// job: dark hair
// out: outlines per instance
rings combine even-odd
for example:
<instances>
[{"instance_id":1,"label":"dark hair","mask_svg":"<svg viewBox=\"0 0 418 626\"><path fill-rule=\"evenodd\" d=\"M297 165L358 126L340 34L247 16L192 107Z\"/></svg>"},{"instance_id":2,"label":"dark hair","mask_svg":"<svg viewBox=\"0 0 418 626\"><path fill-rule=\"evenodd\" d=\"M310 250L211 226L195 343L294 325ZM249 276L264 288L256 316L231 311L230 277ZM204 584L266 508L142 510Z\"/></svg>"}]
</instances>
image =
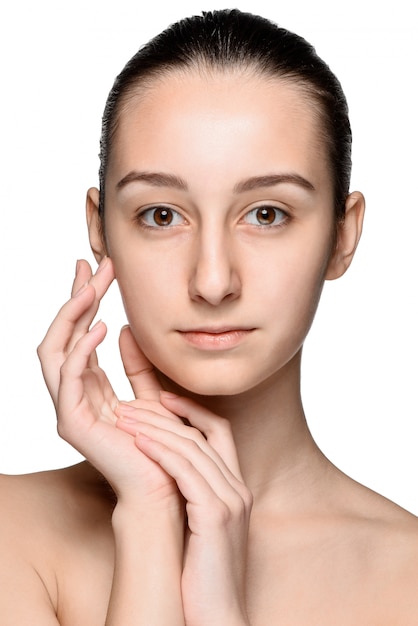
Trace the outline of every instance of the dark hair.
<instances>
[{"instance_id":1,"label":"dark hair","mask_svg":"<svg viewBox=\"0 0 418 626\"><path fill-rule=\"evenodd\" d=\"M100 200L99 213L104 219L105 193L105 178L112 141L124 103L143 86L173 70L193 68L222 70L235 69L252 69L262 75L286 79L300 87L318 113L323 138L328 151L330 168L334 186L335 213L337 220L343 220L345 201L349 191L351 168L351 134L347 103L339 81L309 43L301 37L278 26L267 19L234 9L208 12L182 20L170 26L145 45L136 53L117 77L108 97L103 116L100 157Z\"/></svg>"}]
</instances>

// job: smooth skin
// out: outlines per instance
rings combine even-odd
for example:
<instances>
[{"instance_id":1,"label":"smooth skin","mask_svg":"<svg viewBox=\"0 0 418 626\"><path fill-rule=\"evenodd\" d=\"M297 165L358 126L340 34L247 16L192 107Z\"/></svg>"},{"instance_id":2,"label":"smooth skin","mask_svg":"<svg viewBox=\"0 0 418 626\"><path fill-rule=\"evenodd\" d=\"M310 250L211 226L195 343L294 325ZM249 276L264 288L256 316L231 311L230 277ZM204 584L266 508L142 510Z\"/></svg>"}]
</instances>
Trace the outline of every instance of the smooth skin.
<instances>
[{"instance_id":1,"label":"smooth skin","mask_svg":"<svg viewBox=\"0 0 418 626\"><path fill-rule=\"evenodd\" d=\"M3 512L1 523L0 620L4 626L53 625L241 626L415 625L418 621L418 525L415 517L345 476L319 451L306 424L300 394L301 347L314 317L324 280L339 278L349 267L362 231L364 197L356 191L347 198L345 219L334 242L333 196L327 161L314 111L295 85L245 74L189 74L171 73L123 108L106 179L106 217L104 238L98 214L98 190L88 190L87 213L91 245L100 267L93 276L87 261L78 262L71 298L60 310L39 349L44 376L57 412L59 433L89 460L72 468L22 477L1 477ZM92 325L101 300L116 275L130 325L121 332L120 350L136 400L121 402L98 364L95 350L107 333L103 322Z\"/></svg>"}]
</instances>

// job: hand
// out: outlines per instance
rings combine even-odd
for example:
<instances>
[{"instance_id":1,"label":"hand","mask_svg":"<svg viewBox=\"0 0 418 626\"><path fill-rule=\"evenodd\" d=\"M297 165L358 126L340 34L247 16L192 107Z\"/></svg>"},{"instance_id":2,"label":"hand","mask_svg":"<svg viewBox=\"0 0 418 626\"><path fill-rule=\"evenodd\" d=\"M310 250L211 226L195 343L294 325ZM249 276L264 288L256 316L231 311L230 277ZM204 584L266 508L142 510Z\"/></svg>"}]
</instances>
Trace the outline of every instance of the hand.
<instances>
[{"instance_id":1,"label":"hand","mask_svg":"<svg viewBox=\"0 0 418 626\"><path fill-rule=\"evenodd\" d=\"M187 419L189 426L161 415L156 418L132 407L119 406L118 412L121 417L116 426L133 435L138 449L163 468L176 482L180 491L185 499L188 525L182 577L182 591L185 620L189 626L219 623L231 624L248 624L245 605L245 572L249 521L252 504L252 497L242 480L229 422L215 415L190 400L162 392L160 401L170 411Z\"/></svg>"},{"instance_id":2,"label":"hand","mask_svg":"<svg viewBox=\"0 0 418 626\"><path fill-rule=\"evenodd\" d=\"M114 278L113 266L110 258L104 258L94 276L87 261L79 261L70 300L61 308L38 349L44 377L56 409L59 434L89 460L105 477L112 486L119 499L130 504L139 502L140 509L145 501L149 504L148 494L158 490L160 500L164 495L179 508L178 491L174 481L161 467L146 456L138 454L131 437L115 428L118 400L105 374L98 365L96 349L106 336L106 326L100 321L90 329L101 300ZM125 330L121 338L125 359L125 366L138 373L131 377L137 390L144 384L145 395L152 393L154 398L158 391L149 387L157 384L150 373L150 364L136 346L130 333Z\"/></svg>"}]
</instances>

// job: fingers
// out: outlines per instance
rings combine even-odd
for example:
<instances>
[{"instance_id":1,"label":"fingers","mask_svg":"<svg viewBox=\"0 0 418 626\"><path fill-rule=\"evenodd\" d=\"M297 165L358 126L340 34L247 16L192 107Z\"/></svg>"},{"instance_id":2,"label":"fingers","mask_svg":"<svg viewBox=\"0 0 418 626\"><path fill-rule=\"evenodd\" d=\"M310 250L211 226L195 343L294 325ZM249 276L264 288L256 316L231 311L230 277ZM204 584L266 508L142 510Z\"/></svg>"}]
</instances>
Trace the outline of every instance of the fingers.
<instances>
[{"instance_id":1,"label":"fingers","mask_svg":"<svg viewBox=\"0 0 418 626\"><path fill-rule=\"evenodd\" d=\"M131 405L123 403L119 403L115 410L116 415L120 418L117 423L117 427L134 436L139 432L147 435L153 437L159 430L167 432L167 437L170 437L170 433L192 442L197 446L209 457L216 463L227 479L233 481L235 477L227 465L217 452L207 441L202 433L198 430L184 424L178 416L175 421L171 416L166 416L154 410L148 410L144 407L136 408Z\"/></svg>"},{"instance_id":2,"label":"fingers","mask_svg":"<svg viewBox=\"0 0 418 626\"><path fill-rule=\"evenodd\" d=\"M77 289L73 289L74 293L72 297L60 310L52 323L42 344L47 345L54 350L64 346L70 349L76 343L80 336L87 331L96 313L101 299L114 279L113 267L110 259L106 258L99 267L96 273L93 277L89 266L86 262L79 262L80 274L76 276L74 283L77 287L84 277L90 276L89 282L85 282Z\"/></svg>"},{"instance_id":3,"label":"fingers","mask_svg":"<svg viewBox=\"0 0 418 626\"><path fill-rule=\"evenodd\" d=\"M73 285L81 283L79 290L75 290L74 295L78 293L87 285L94 287L95 293L95 297L93 302L90 306L77 321L73 331L72 340L68 346L70 350L80 337L87 332L98 310L101 299L103 298L115 276L114 275L113 265L109 257L104 257L101 262L95 274L93 275L89 264L83 260L79 261L77 265L77 274Z\"/></svg>"},{"instance_id":4,"label":"fingers","mask_svg":"<svg viewBox=\"0 0 418 626\"><path fill-rule=\"evenodd\" d=\"M223 436L229 440L228 445L224 444L219 447L224 450L233 450L233 453L229 453L229 457L222 457L218 449L214 448L201 432L196 428L186 425L179 419L177 421L153 411L143 408L139 409L121 402L115 410L119 419L116 424L118 428L134 436L139 433L170 447L173 442L177 442L177 450L180 456L183 452L183 444L185 454L189 452L190 448L196 451L200 451L206 457L211 460L225 480L239 490L242 480L236 460L236 454L230 429L224 429ZM217 416L210 413L211 417L216 420ZM219 434L218 440L223 439Z\"/></svg>"},{"instance_id":5,"label":"fingers","mask_svg":"<svg viewBox=\"0 0 418 626\"><path fill-rule=\"evenodd\" d=\"M73 335L77 320L94 303L95 293L94 288L87 285L71 300L64 305L52 323L45 337L38 348L38 354L46 384L54 402L56 405L60 376L60 369L66 358L68 350L68 345Z\"/></svg>"},{"instance_id":6,"label":"fingers","mask_svg":"<svg viewBox=\"0 0 418 626\"><path fill-rule=\"evenodd\" d=\"M135 434L135 445L141 453L157 464L175 483L186 502L186 541L181 585L185 618L188 623L197 623L203 614L203 621L210 614L210 623L230 623L232 613L234 623L248 624L245 607L245 575L249 525L253 499L251 493L241 480L229 470L228 465L210 445L209 438L218 443L221 450L227 450L230 458L236 459L231 430L224 420L192 402L169 394L161 393L161 399L165 407L187 418L194 426L172 421L162 416L138 410L137 416L143 421L134 423L135 407L126 412L125 425L119 419L116 426ZM211 614L214 598L216 598L215 612ZM119 405L120 410L124 411L124 405ZM196 607L196 597L199 601Z\"/></svg>"},{"instance_id":7,"label":"fingers","mask_svg":"<svg viewBox=\"0 0 418 626\"><path fill-rule=\"evenodd\" d=\"M252 498L251 494L245 485L230 474L226 475L220 466L211 456L207 454L191 439L179 436L175 433L147 425L144 429L141 424L141 431L136 436L135 442L140 451L159 464L175 480L180 491L186 500L189 519L189 527L192 532L198 529L193 525L206 526L215 526L221 528L232 519L248 517L252 506Z\"/></svg>"},{"instance_id":8,"label":"fingers","mask_svg":"<svg viewBox=\"0 0 418 626\"><path fill-rule=\"evenodd\" d=\"M71 293L72 298L80 289L83 285L88 283L92 276L91 266L84 260L82 259L77 261L76 266L76 271Z\"/></svg>"},{"instance_id":9,"label":"fingers","mask_svg":"<svg viewBox=\"0 0 418 626\"><path fill-rule=\"evenodd\" d=\"M106 292L114 277L113 267L110 259L105 259L93 277L88 262L82 261L77 264L77 273L73 288L74 295L60 310L51 325L44 339L38 348L38 355L40 359L45 381L54 402L56 404L60 377L60 368L80 338L86 334L98 308L100 300ZM90 356L90 366L96 361L94 351ZM89 279L86 284L85 278Z\"/></svg>"},{"instance_id":10,"label":"fingers","mask_svg":"<svg viewBox=\"0 0 418 626\"><path fill-rule=\"evenodd\" d=\"M67 358L61 369L61 378L71 378L80 377L86 369L88 365L88 360L91 354L103 340L107 331L105 324L101 321L99 321L78 341L71 353Z\"/></svg>"},{"instance_id":11,"label":"fingers","mask_svg":"<svg viewBox=\"0 0 418 626\"><path fill-rule=\"evenodd\" d=\"M222 418L190 399L182 397L163 391L161 394L161 402L166 408L180 416L187 419L190 424L204 434L209 444L217 451L219 455L226 463L235 476L241 480L242 478L237 452L229 420Z\"/></svg>"},{"instance_id":12,"label":"fingers","mask_svg":"<svg viewBox=\"0 0 418 626\"><path fill-rule=\"evenodd\" d=\"M151 362L145 356L137 344L128 325L121 330L119 341L121 355L125 371L133 390L135 397L138 398L160 401L160 396L161 386L155 373L155 369Z\"/></svg>"},{"instance_id":13,"label":"fingers","mask_svg":"<svg viewBox=\"0 0 418 626\"><path fill-rule=\"evenodd\" d=\"M70 415L76 410L83 398L86 382L83 377L89 365L89 360L91 355L103 340L106 334L107 329L104 323L99 321L79 340L61 368L60 372L59 405L63 414Z\"/></svg>"}]
</instances>

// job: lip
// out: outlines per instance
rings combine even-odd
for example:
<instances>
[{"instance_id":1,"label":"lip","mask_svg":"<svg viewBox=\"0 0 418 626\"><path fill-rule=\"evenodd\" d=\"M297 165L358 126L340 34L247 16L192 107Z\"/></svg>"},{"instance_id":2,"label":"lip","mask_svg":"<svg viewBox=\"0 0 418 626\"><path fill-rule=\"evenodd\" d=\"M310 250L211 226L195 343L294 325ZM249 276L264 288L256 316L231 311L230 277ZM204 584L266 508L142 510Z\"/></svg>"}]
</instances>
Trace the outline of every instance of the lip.
<instances>
[{"instance_id":1,"label":"lip","mask_svg":"<svg viewBox=\"0 0 418 626\"><path fill-rule=\"evenodd\" d=\"M205 350L227 350L237 346L249 336L255 329L251 328L211 327L204 327L200 328L178 331L186 342L198 348Z\"/></svg>"}]
</instances>

